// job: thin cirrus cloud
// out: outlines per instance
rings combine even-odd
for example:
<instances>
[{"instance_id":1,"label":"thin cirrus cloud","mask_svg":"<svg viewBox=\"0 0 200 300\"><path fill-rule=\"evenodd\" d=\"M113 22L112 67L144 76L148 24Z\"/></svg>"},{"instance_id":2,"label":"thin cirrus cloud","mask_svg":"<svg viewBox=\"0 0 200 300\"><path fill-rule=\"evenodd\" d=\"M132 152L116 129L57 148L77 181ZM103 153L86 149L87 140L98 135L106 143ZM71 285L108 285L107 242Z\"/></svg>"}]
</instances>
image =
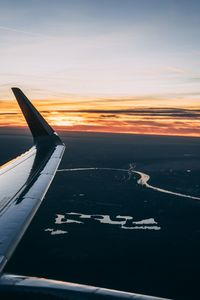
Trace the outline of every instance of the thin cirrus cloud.
<instances>
[{"instance_id":1,"label":"thin cirrus cloud","mask_svg":"<svg viewBox=\"0 0 200 300\"><path fill-rule=\"evenodd\" d=\"M101 110L102 109L81 110L67 110L65 111L61 110L56 112L69 113L67 114L74 113L83 113L96 114L100 114L101 117L103 113L103 117L110 117L112 118L117 116L118 115L124 115L131 116L129 115L136 116L144 116L161 117L165 117L182 118L190 118L199 119L200 117L200 109L189 109L169 108L165 108L167 109L161 108L148 108L144 109L120 109L122 110L117 109L113 109L105 110L107 109Z\"/></svg>"}]
</instances>

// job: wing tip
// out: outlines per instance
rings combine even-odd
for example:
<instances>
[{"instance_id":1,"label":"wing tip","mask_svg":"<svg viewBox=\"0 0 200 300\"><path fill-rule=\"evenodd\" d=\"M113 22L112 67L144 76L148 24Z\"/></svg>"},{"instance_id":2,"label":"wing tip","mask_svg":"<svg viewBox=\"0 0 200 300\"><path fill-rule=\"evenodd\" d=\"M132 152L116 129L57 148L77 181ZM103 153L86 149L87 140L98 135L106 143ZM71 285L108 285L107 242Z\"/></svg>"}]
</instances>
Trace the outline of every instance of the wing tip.
<instances>
[{"instance_id":1,"label":"wing tip","mask_svg":"<svg viewBox=\"0 0 200 300\"><path fill-rule=\"evenodd\" d=\"M16 87L11 87L12 92L13 91L16 90L20 90L20 88Z\"/></svg>"},{"instance_id":2,"label":"wing tip","mask_svg":"<svg viewBox=\"0 0 200 300\"><path fill-rule=\"evenodd\" d=\"M23 94L22 90L20 88L16 87L11 87L11 89L15 96L17 96L15 95L19 93Z\"/></svg>"},{"instance_id":3,"label":"wing tip","mask_svg":"<svg viewBox=\"0 0 200 300\"><path fill-rule=\"evenodd\" d=\"M43 117L22 91L20 88L16 87L12 87L11 90L12 90L17 101L20 107L29 127L32 133L35 143L40 144L48 138L50 142L55 143L62 143L62 142L59 137L55 132L53 129Z\"/></svg>"}]
</instances>

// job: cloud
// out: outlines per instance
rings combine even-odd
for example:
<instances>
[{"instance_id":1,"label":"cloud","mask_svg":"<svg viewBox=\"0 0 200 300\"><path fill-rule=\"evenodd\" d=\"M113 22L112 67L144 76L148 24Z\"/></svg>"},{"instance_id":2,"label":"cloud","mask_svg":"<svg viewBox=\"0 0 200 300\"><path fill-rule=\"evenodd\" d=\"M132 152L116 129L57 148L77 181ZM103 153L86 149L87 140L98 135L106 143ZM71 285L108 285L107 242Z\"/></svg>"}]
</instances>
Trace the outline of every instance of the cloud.
<instances>
[{"instance_id":1,"label":"cloud","mask_svg":"<svg viewBox=\"0 0 200 300\"><path fill-rule=\"evenodd\" d=\"M14 28L3 26L0 25L0 30L10 31L11 32L23 34L27 35L31 37L46 37L38 33L34 33L29 31L25 31L20 29Z\"/></svg>"},{"instance_id":2,"label":"cloud","mask_svg":"<svg viewBox=\"0 0 200 300\"><path fill-rule=\"evenodd\" d=\"M13 113L15 112L11 113L5 112L6 113L0 112L0 116L5 116L5 117L10 115L12 116L15 115L13 116L18 115L20 114L16 113Z\"/></svg>"},{"instance_id":3,"label":"cloud","mask_svg":"<svg viewBox=\"0 0 200 300\"><path fill-rule=\"evenodd\" d=\"M67 110L56 110L56 112L66 114L77 113L98 114L103 118L116 118L118 114L119 115L136 116L143 116L162 117L183 118L190 118L199 119L200 117L200 110L198 109L190 109L168 108L147 108L145 109L99 109Z\"/></svg>"}]
</instances>

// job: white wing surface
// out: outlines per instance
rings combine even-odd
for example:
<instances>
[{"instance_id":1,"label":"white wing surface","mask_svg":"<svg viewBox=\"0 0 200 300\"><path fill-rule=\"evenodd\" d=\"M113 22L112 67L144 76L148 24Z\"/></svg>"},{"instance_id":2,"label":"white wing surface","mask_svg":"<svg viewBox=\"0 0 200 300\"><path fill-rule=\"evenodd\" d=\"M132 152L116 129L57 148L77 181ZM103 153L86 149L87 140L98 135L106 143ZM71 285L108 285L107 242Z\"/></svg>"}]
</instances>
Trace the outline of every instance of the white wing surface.
<instances>
[{"instance_id":1,"label":"white wing surface","mask_svg":"<svg viewBox=\"0 0 200 300\"><path fill-rule=\"evenodd\" d=\"M26 97L21 90L17 88L12 88L13 91L26 120L32 133L34 141L34 145L30 150L13 160L0 167L0 273L9 259L30 223L43 199L54 177L64 152L65 146L57 135L36 109Z\"/></svg>"}]
</instances>

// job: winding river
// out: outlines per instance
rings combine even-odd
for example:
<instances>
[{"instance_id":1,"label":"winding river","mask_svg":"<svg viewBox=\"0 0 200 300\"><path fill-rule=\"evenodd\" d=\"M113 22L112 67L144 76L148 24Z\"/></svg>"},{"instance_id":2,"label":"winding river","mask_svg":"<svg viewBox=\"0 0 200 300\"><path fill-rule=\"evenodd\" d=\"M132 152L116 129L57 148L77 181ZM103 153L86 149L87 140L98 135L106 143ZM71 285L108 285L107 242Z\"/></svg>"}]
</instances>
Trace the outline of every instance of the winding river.
<instances>
[{"instance_id":1,"label":"winding river","mask_svg":"<svg viewBox=\"0 0 200 300\"><path fill-rule=\"evenodd\" d=\"M145 187L156 191L159 192L173 195L186 198L197 200L200 200L200 197L198 197L186 194L180 193L175 192L157 187L149 184L150 177L149 175L139 171L135 170L131 164L129 169L117 168L99 168L95 167L81 168L76 168L60 169L56 172L69 172L88 171L104 170L109 171L116 171L125 172L129 174L129 179L133 173L134 173L140 176L140 177L137 182L140 185L145 186Z\"/></svg>"}]
</instances>

